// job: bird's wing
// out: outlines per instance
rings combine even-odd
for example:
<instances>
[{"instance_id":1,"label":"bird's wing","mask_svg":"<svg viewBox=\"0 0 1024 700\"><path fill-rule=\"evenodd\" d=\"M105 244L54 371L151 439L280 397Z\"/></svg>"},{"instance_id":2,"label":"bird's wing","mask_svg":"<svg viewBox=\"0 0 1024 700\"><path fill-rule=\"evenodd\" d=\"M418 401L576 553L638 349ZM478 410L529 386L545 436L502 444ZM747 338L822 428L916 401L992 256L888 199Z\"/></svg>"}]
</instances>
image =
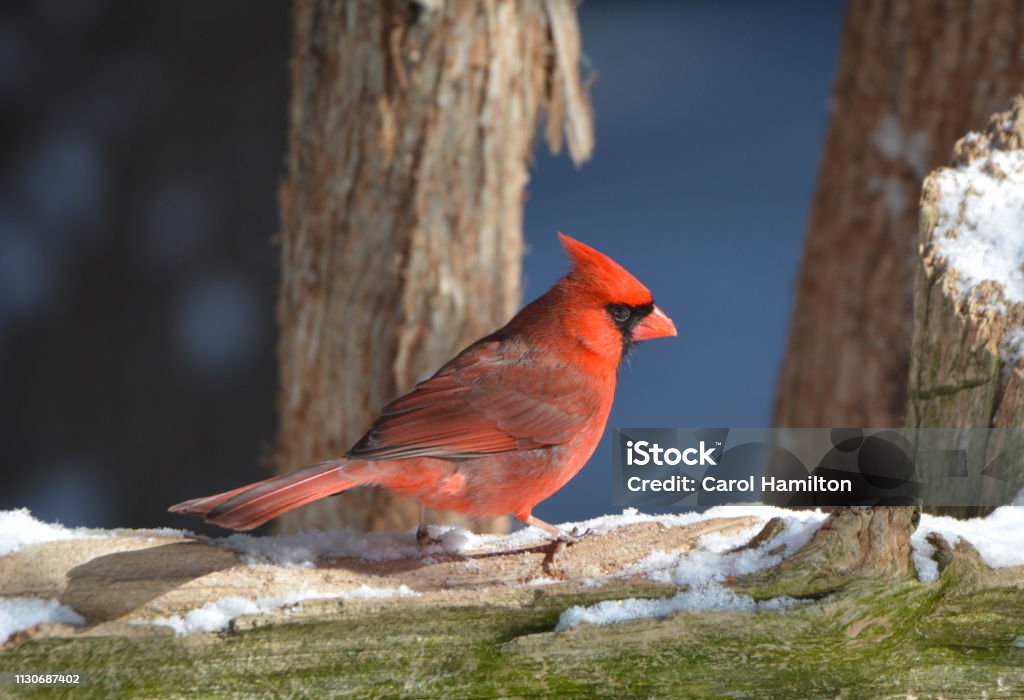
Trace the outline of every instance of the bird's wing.
<instances>
[{"instance_id":1,"label":"bird's wing","mask_svg":"<svg viewBox=\"0 0 1024 700\"><path fill-rule=\"evenodd\" d=\"M597 409L595 395L573 367L538 367L521 353L511 352L505 342L485 339L466 350L429 379L417 385L414 390L389 404L369 431L345 456L352 458L377 460L428 457L456 460L498 453L557 445L568 441L578 433Z\"/></svg>"}]
</instances>

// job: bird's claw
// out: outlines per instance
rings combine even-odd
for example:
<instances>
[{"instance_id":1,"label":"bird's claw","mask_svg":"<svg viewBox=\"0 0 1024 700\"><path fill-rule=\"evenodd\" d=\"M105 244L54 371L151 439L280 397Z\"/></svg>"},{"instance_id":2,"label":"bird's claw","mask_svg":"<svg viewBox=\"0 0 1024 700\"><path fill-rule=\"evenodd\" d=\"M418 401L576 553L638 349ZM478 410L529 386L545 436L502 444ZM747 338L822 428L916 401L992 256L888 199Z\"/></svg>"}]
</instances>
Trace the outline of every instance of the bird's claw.
<instances>
[{"instance_id":1,"label":"bird's claw","mask_svg":"<svg viewBox=\"0 0 1024 700\"><path fill-rule=\"evenodd\" d=\"M545 574L554 577L562 577L563 575L556 565L556 560L561 553L571 544L575 543L559 537L549 542L544 551L545 555L542 564L542 568Z\"/></svg>"},{"instance_id":2,"label":"bird's claw","mask_svg":"<svg viewBox=\"0 0 1024 700\"><path fill-rule=\"evenodd\" d=\"M576 544L593 531L588 528L581 531L578 527L574 527L570 532L561 531L557 537L552 541L563 542L568 545Z\"/></svg>"},{"instance_id":3,"label":"bird's claw","mask_svg":"<svg viewBox=\"0 0 1024 700\"><path fill-rule=\"evenodd\" d=\"M416 535L416 539L421 555L426 555L428 548L432 545L442 545L442 540L438 538L432 537L426 527L417 528Z\"/></svg>"},{"instance_id":4,"label":"bird's claw","mask_svg":"<svg viewBox=\"0 0 1024 700\"><path fill-rule=\"evenodd\" d=\"M545 556L542 562L542 566L544 573L550 576L564 578L564 574L560 571L556 565L556 561L560 554L565 551L568 547L580 542L582 538L591 533L590 528L582 531L575 526L571 532L560 532L554 539L550 540L544 550Z\"/></svg>"},{"instance_id":5,"label":"bird's claw","mask_svg":"<svg viewBox=\"0 0 1024 700\"><path fill-rule=\"evenodd\" d=\"M589 535L593 532L590 528L587 528L582 530L578 527L574 527L570 533L567 534L571 537L577 542Z\"/></svg>"}]
</instances>

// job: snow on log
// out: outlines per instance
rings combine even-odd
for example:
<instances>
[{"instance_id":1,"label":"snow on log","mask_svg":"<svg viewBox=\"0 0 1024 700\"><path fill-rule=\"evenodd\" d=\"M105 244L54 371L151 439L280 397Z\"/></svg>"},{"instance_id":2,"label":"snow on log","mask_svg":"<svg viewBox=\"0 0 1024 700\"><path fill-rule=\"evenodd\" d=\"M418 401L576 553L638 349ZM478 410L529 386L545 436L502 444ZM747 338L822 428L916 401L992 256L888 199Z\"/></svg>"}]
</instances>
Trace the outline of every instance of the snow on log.
<instances>
[{"instance_id":1,"label":"snow on log","mask_svg":"<svg viewBox=\"0 0 1024 700\"><path fill-rule=\"evenodd\" d=\"M540 575L542 533L529 528L504 536L477 535L449 526L434 529L440 543L420 554L413 532L328 531L266 537L239 534L213 540L171 530L92 530L39 522L25 510L0 512L0 689L17 674L46 671L84 674L86 696L196 694L219 697L243 694L417 697L529 697L623 695L841 696L856 687L865 696L1017 697L1024 684L1020 655L1024 642L1024 553L1019 546L1024 508L1002 507L983 519L965 521L924 515L907 548L892 549L894 530L910 536L907 508L843 509L830 514L755 506L720 506L700 514L646 515L632 511L574 524L591 531L559 559L564 580Z\"/></svg>"}]
</instances>

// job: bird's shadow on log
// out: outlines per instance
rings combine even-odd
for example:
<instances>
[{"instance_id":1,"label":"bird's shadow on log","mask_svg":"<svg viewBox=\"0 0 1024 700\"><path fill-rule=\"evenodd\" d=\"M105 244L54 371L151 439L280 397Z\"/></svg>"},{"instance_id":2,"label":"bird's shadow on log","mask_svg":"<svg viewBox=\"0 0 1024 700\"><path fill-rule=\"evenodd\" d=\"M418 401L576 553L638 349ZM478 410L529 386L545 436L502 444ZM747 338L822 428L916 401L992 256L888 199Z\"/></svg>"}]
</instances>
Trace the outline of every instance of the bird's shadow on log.
<instances>
[{"instance_id":1,"label":"bird's shadow on log","mask_svg":"<svg viewBox=\"0 0 1024 700\"><path fill-rule=\"evenodd\" d=\"M90 626L122 617L170 591L203 576L238 565L238 558L235 552L195 541L170 543L148 548L101 555L71 569L67 574L68 582L60 600L83 616Z\"/></svg>"},{"instance_id":2,"label":"bird's shadow on log","mask_svg":"<svg viewBox=\"0 0 1024 700\"><path fill-rule=\"evenodd\" d=\"M322 555L316 559L316 567L323 569L346 569L362 574L385 576L411 572L428 567L451 562L466 562L533 553L544 553L544 547L527 547L491 552L460 553L447 551L429 552L419 555L391 559L371 560L348 556L338 557L328 554Z\"/></svg>"},{"instance_id":3,"label":"bird's shadow on log","mask_svg":"<svg viewBox=\"0 0 1024 700\"><path fill-rule=\"evenodd\" d=\"M171 543L146 548L100 555L68 570L67 584L60 598L61 603L70 607L83 616L90 627L95 625L129 616L152 601L196 579L241 565L238 552L212 543L197 540ZM462 554L446 552L429 552L424 556L416 556L374 562L352 557L320 557L315 564L318 569L346 569L365 576L415 576L422 569L452 562L481 560L526 554L545 554L549 545L523 547L505 551ZM465 585L475 584L470 576Z\"/></svg>"},{"instance_id":4,"label":"bird's shadow on log","mask_svg":"<svg viewBox=\"0 0 1024 700\"><path fill-rule=\"evenodd\" d=\"M501 583L507 579L506 575L490 569L482 570L475 567L467 569L450 569L448 565L461 563L465 564L482 563L490 560L535 555L533 563L522 562L522 577L527 579L539 574L555 575L559 573L555 564L556 559L566 548L566 543L545 542L538 545L530 545L492 551L462 553L447 551L429 551L421 555L376 561L350 557L321 556L316 561L317 569L346 569L365 576L396 577L400 580L406 579L413 586L420 576L427 580L440 575L444 578L444 588L476 587Z\"/></svg>"}]
</instances>

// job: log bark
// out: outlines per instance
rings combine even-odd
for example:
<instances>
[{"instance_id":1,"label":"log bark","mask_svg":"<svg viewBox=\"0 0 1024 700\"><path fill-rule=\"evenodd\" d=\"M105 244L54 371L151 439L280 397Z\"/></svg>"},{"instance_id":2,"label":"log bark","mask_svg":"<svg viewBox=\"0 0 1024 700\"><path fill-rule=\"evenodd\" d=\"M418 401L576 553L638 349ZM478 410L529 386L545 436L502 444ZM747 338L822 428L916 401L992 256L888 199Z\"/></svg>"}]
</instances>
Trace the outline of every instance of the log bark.
<instances>
[{"instance_id":1,"label":"log bark","mask_svg":"<svg viewBox=\"0 0 1024 700\"><path fill-rule=\"evenodd\" d=\"M1017 97L1009 111L992 115L987 130L962 137L955 145L952 168L938 169L925 180L921 202L921 230L915 289L914 325L907 406L908 428L1021 428L1024 424L1024 377L1019 346L1024 335L1024 304L1008 298L1002 282L991 279L972 284L963 279L941 248L943 235L982 242L985 232L977 230L964 213L968 200L977 196L976 192L942 191L950 173L965 173L971 165L980 165L998 181L1007 177L992 161L994 154L1024 151L1024 98ZM940 465L925 461L920 464L928 489L958 489L956 499L964 505L944 510L956 515L971 515L1011 501L1024 482L1024 462L1020 458L1021 441L1008 432L991 433L976 430L965 432L964 440L980 441L977 454L985 456L966 466L974 478L955 481L941 479ZM950 230L940 214L942 209L961 212ZM998 459L999 472L988 476L977 475ZM924 492L925 504L938 501L938 494L932 490ZM999 456L1008 450L1017 450L1015 460ZM1024 215L1018 229L1024 232Z\"/></svg>"},{"instance_id":2,"label":"log bark","mask_svg":"<svg viewBox=\"0 0 1024 700\"><path fill-rule=\"evenodd\" d=\"M737 584L737 588L763 599L783 595L799 598L817 598L839 591L864 578L888 578L894 580L905 580L913 576L910 537L918 525L921 513L914 507L854 507L834 509L809 543L777 566L750 575Z\"/></svg>"},{"instance_id":3,"label":"log bark","mask_svg":"<svg viewBox=\"0 0 1024 700\"><path fill-rule=\"evenodd\" d=\"M999 109L1024 86L1024 1L972 2L965 0L852 0L848 11L825 144L802 257L787 351L778 385L774 416L776 425L794 427L901 427L904 423L911 328L918 199L922 177L946 160L950 143L970 129L982 128L990 114Z\"/></svg>"},{"instance_id":4,"label":"log bark","mask_svg":"<svg viewBox=\"0 0 1024 700\"><path fill-rule=\"evenodd\" d=\"M579 75L580 41L574 6L567 0L490 0L478 3L436 0L407 2L296 0L287 173L281 188L282 285L278 304L281 420L275 464L279 473L341 455L363 434L384 404L433 372L461 348L505 323L519 305L522 210L539 114L546 110L548 143L557 152L564 138L576 164L588 158L594 141L591 111ZM416 524L420 506L367 488L314 504L281 518L282 528L402 529ZM505 518L481 522L459 520L480 531L504 527Z\"/></svg>"},{"instance_id":5,"label":"log bark","mask_svg":"<svg viewBox=\"0 0 1024 700\"><path fill-rule=\"evenodd\" d=\"M941 572L934 583L918 582L909 566L910 509L844 509L833 514L807 546L775 568L724 584L762 601L784 592L803 601L780 611L691 610L668 616L552 632L562 612L572 606L634 598L667 598L684 587L628 576L604 577L597 586L585 577L628 570L653 552L687 551L699 538L751 530L753 517L721 519L668 528L651 524L635 525L586 538L563 554L571 579L559 583L527 580L539 569L540 554L511 555L462 561L437 557L379 562L334 558L308 568L242 564L237 554L218 544L151 532L113 532L105 537L35 544L0 559L0 596L57 597L87 618L85 627L46 624L19 633L0 648L0 672L80 672L90 685L75 691L76 696L201 694L214 697L244 694L418 697L676 696L862 697L1019 697L1024 680L1021 656L1024 643L1024 566L991 570L964 539L954 545L930 536ZM180 614L228 596L254 598L312 589L326 592L406 583L420 595L374 600L321 600L236 618L227 630L177 637L166 627L127 623ZM777 527L751 546L772 552Z\"/></svg>"}]
</instances>

